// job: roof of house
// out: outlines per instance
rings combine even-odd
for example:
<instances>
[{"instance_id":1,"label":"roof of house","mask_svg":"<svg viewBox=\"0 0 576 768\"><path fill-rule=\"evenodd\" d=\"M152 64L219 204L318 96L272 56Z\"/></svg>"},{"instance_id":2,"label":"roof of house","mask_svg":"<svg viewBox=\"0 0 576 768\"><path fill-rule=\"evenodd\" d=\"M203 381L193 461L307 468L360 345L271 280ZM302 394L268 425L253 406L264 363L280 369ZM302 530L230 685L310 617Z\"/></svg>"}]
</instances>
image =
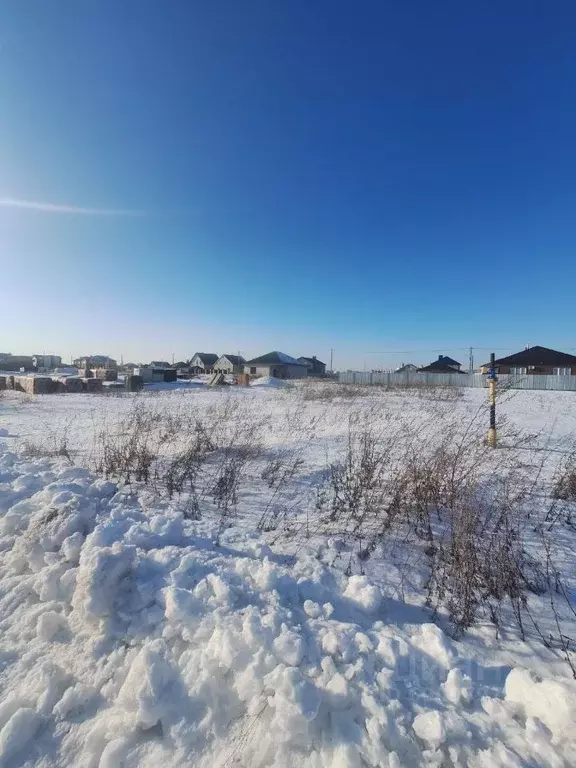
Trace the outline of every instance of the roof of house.
<instances>
[{"instance_id":1,"label":"roof of house","mask_svg":"<svg viewBox=\"0 0 576 768\"><path fill-rule=\"evenodd\" d=\"M305 367L305 364L286 354L278 351L273 351L257 358L247 361L247 364L254 365L295 365Z\"/></svg>"},{"instance_id":2,"label":"roof of house","mask_svg":"<svg viewBox=\"0 0 576 768\"><path fill-rule=\"evenodd\" d=\"M151 367L160 368L167 368L171 367L169 362L165 361L151 361L150 365Z\"/></svg>"},{"instance_id":3,"label":"roof of house","mask_svg":"<svg viewBox=\"0 0 576 768\"><path fill-rule=\"evenodd\" d=\"M246 360L240 355L224 354L218 359L225 358L234 366L241 365L245 364Z\"/></svg>"},{"instance_id":4,"label":"roof of house","mask_svg":"<svg viewBox=\"0 0 576 768\"><path fill-rule=\"evenodd\" d=\"M447 356L439 355L438 359L425 367L417 369L420 371L453 372L455 370L453 366L460 366L461 364L457 361Z\"/></svg>"},{"instance_id":5,"label":"roof of house","mask_svg":"<svg viewBox=\"0 0 576 768\"><path fill-rule=\"evenodd\" d=\"M192 359L199 357L204 365L213 365L219 358L218 354L198 352L192 356Z\"/></svg>"},{"instance_id":6,"label":"roof of house","mask_svg":"<svg viewBox=\"0 0 576 768\"><path fill-rule=\"evenodd\" d=\"M414 364L410 363L407 363L395 369L395 373L399 373L407 371L415 371L419 368Z\"/></svg>"},{"instance_id":7,"label":"roof of house","mask_svg":"<svg viewBox=\"0 0 576 768\"><path fill-rule=\"evenodd\" d=\"M496 365L540 366L559 366L576 366L576 356L544 347L540 346L534 346L508 356L495 360ZM485 363L488 367L491 363Z\"/></svg>"},{"instance_id":8,"label":"roof of house","mask_svg":"<svg viewBox=\"0 0 576 768\"><path fill-rule=\"evenodd\" d=\"M439 355L438 360L434 362L437 363L444 365L456 365L460 367L461 363L448 356Z\"/></svg>"},{"instance_id":9,"label":"roof of house","mask_svg":"<svg viewBox=\"0 0 576 768\"><path fill-rule=\"evenodd\" d=\"M418 372L424 372L462 374L466 372L456 369L450 365L443 364L438 361L436 361L429 365L424 367L418 368Z\"/></svg>"},{"instance_id":10,"label":"roof of house","mask_svg":"<svg viewBox=\"0 0 576 768\"><path fill-rule=\"evenodd\" d=\"M326 364L317 358L301 356L297 359L300 361L305 361L306 364L317 365L315 364L325 366Z\"/></svg>"}]
</instances>

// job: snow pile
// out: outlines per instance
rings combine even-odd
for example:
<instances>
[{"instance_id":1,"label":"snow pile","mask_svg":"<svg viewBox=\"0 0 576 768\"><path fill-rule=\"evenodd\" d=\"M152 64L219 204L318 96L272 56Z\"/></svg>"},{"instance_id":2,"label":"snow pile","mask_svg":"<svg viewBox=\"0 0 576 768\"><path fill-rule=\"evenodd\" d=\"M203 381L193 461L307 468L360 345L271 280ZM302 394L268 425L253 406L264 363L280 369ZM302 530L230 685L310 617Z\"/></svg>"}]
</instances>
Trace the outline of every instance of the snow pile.
<instances>
[{"instance_id":1,"label":"snow pile","mask_svg":"<svg viewBox=\"0 0 576 768\"><path fill-rule=\"evenodd\" d=\"M266 376L253 380L251 383L251 387L283 388L289 387L291 386L289 382L285 380L278 379L270 376Z\"/></svg>"},{"instance_id":2,"label":"snow pile","mask_svg":"<svg viewBox=\"0 0 576 768\"><path fill-rule=\"evenodd\" d=\"M426 766L561 766L571 764L576 748L572 724L576 710L576 685L569 680L539 679L519 668L502 675L498 685L482 682L491 670L472 665L464 644L453 643L437 626L413 616L398 626L387 620L391 604L365 576L347 576L322 564L314 554L303 550L297 558L275 555L260 538L232 529L225 531L217 547L199 524L186 520L171 506L131 494L60 460L25 460L5 451L0 461L0 766L150 767L155 766L318 768Z\"/></svg>"},{"instance_id":3,"label":"snow pile","mask_svg":"<svg viewBox=\"0 0 576 768\"><path fill-rule=\"evenodd\" d=\"M195 388L204 387L206 381L197 379L193 380L180 379L174 382L157 382L147 383L143 386L145 391L154 391L158 392L163 391L188 391Z\"/></svg>"}]
</instances>

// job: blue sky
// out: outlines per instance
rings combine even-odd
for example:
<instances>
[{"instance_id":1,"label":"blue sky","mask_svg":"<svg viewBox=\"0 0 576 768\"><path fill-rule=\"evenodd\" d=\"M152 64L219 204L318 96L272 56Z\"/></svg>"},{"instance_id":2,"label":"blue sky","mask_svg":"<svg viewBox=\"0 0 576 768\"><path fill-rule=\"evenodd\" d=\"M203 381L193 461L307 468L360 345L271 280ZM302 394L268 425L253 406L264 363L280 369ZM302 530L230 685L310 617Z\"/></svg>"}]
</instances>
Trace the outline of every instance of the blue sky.
<instances>
[{"instance_id":1,"label":"blue sky","mask_svg":"<svg viewBox=\"0 0 576 768\"><path fill-rule=\"evenodd\" d=\"M484 3L410 1L345 3L335 0L172 2L129 0L2 1L0 37L0 351L73 355L101 352L128 358L190 357L195 350L259 354L271 349L326 358L334 347L336 367L392 365L408 359L427 363L441 350L463 360L468 345L511 351L528 343L574 349L576 252L576 7L573 1Z\"/></svg>"}]
</instances>

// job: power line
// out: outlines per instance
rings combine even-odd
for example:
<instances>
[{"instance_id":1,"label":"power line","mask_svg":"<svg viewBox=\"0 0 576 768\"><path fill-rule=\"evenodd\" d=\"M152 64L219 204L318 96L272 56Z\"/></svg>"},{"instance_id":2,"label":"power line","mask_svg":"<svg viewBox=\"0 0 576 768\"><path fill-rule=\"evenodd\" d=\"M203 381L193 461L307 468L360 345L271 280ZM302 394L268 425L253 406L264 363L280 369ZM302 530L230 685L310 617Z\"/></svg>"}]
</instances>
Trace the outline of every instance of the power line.
<instances>
[{"instance_id":1,"label":"power line","mask_svg":"<svg viewBox=\"0 0 576 768\"><path fill-rule=\"evenodd\" d=\"M362 354L416 354L437 352L436 353L455 351L469 351L471 347L443 347L441 348L435 348L404 350L389 350L367 351ZM491 347L482 347L474 346L473 348L477 350L504 351L515 348L513 345L512 346L499 348Z\"/></svg>"}]
</instances>

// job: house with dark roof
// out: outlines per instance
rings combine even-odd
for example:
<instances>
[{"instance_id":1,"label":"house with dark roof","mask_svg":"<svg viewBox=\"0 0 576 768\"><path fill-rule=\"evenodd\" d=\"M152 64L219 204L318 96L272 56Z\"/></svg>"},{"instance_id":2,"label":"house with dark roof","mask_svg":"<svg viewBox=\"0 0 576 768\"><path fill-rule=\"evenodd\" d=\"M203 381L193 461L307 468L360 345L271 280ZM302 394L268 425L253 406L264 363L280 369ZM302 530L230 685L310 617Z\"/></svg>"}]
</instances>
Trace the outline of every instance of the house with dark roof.
<instances>
[{"instance_id":1,"label":"house with dark roof","mask_svg":"<svg viewBox=\"0 0 576 768\"><path fill-rule=\"evenodd\" d=\"M418 369L418 372L433 373L463 373L461 370L461 363L447 356L439 355L438 359L427 366Z\"/></svg>"},{"instance_id":2,"label":"house with dark roof","mask_svg":"<svg viewBox=\"0 0 576 768\"><path fill-rule=\"evenodd\" d=\"M534 375L576 375L576 356L541 346L533 346L508 356L495 360L495 370L497 374ZM490 363L485 363L481 368L482 373L487 373L490 367Z\"/></svg>"},{"instance_id":3,"label":"house with dark roof","mask_svg":"<svg viewBox=\"0 0 576 768\"><path fill-rule=\"evenodd\" d=\"M210 374L214 372L215 365L219 358L218 354L198 352L191 358L189 366L191 373L203 373Z\"/></svg>"},{"instance_id":4,"label":"house with dark roof","mask_svg":"<svg viewBox=\"0 0 576 768\"><path fill-rule=\"evenodd\" d=\"M418 366L414 364L410 363L404 364L404 362L401 366L395 369L394 373L414 373L418 371Z\"/></svg>"},{"instance_id":5,"label":"house with dark roof","mask_svg":"<svg viewBox=\"0 0 576 768\"><path fill-rule=\"evenodd\" d=\"M326 374L326 364L318 359L316 356L310 357L305 357L303 356L296 359L301 363L307 366L308 372L308 376L320 377L324 377Z\"/></svg>"},{"instance_id":6,"label":"house with dark roof","mask_svg":"<svg viewBox=\"0 0 576 768\"><path fill-rule=\"evenodd\" d=\"M214 368L215 372L226 374L236 374L244 372L244 367L246 360L240 355L227 354L221 356L215 363Z\"/></svg>"},{"instance_id":7,"label":"house with dark roof","mask_svg":"<svg viewBox=\"0 0 576 768\"><path fill-rule=\"evenodd\" d=\"M278 351L274 351L253 359L246 362L244 368L244 372L257 377L269 376L274 378L285 379L293 379L306 378L308 373L308 367L291 356Z\"/></svg>"}]
</instances>

